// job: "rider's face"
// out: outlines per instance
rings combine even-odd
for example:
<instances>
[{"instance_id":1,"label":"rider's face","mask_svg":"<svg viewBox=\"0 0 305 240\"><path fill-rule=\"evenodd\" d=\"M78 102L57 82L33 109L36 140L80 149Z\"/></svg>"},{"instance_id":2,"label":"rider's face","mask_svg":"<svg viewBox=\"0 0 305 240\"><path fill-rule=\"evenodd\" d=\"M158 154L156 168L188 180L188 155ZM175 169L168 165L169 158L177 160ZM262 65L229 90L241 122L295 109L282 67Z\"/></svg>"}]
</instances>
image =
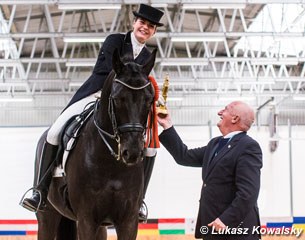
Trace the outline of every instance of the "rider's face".
<instances>
[{"instance_id":1,"label":"rider's face","mask_svg":"<svg viewBox=\"0 0 305 240\"><path fill-rule=\"evenodd\" d=\"M134 21L133 26L133 31L136 38L140 43L144 43L153 36L156 31L156 25L144 19L140 18L136 18Z\"/></svg>"}]
</instances>

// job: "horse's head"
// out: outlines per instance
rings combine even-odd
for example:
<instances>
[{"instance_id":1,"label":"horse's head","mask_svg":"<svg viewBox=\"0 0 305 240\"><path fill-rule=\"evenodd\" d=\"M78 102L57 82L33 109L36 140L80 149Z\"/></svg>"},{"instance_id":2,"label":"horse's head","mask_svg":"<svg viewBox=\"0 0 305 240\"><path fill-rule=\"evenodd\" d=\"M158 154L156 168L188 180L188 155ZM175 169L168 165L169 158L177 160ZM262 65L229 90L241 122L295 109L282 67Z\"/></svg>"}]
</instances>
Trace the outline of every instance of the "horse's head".
<instances>
[{"instance_id":1,"label":"horse's head","mask_svg":"<svg viewBox=\"0 0 305 240\"><path fill-rule=\"evenodd\" d=\"M152 85L148 79L148 76L154 65L156 53L155 49L145 65L141 65L137 64L133 61L129 61L125 62L121 60L117 51L114 52L112 64L113 64L113 69L116 75L113 81L109 101L109 112L113 127L118 143L118 160L122 160L126 165L133 165L142 161L144 153L145 134L148 116L154 99L154 90Z\"/></svg>"}]
</instances>

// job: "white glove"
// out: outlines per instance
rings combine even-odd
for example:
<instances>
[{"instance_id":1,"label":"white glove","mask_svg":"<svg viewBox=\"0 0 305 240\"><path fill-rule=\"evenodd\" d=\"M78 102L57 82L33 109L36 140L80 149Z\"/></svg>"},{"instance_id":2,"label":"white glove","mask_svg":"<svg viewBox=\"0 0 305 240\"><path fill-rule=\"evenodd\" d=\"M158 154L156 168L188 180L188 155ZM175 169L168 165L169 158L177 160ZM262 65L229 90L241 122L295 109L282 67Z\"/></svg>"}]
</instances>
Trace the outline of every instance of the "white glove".
<instances>
[{"instance_id":1,"label":"white glove","mask_svg":"<svg viewBox=\"0 0 305 240\"><path fill-rule=\"evenodd\" d=\"M161 94L160 94L158 99L157 102L157 106L159 107L160 106L164 106L165 104L165 100Z\"/></svg>"},{"instance_id":2,"label":"white glove","mask_svg":"<svg viewBox=\"0 0 305 240\"><path fill-rule=\"evenodd\" d=\"M103 92L99 91L95 93L94 96L95 98L100 99L101 97L101 93Z\"/></svg>"}]
</instances>

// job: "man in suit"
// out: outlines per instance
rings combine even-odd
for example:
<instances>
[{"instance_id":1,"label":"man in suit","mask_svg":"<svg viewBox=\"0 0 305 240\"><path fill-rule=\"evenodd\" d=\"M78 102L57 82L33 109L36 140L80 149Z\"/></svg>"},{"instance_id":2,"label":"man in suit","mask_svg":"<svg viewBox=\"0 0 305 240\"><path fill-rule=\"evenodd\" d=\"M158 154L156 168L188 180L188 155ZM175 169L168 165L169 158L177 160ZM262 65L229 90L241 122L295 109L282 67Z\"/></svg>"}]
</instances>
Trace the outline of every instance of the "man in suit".
<instances>
[{"instance_id":1,"label":"man in suit","mask_svg":"<svg viewBox=\"0 0 305 240\"><path fill-rule=\"evenodd\" d=\"M190 149L185 145L174 128L169 114L164 118L158 118L158 122L165 129L159 136L160 141L173 157L177 163L181 165L202 168L202 179L203 183L201 191L201 196L195 234L195 238L201 238L205 240L259 240L261 235L252 229L260 225L259 214L257 204L260 186L260 170L262 166L262 152L258 143L246 134L254 121L254 111L246 103L239 101L234 101L218 112L221 120L216 124L223 136L212 138L206 146L192 149Z\"/></svg>"},{"instance_id":2,"label":"man in suit","mask_svg":"<svg viewBox=\"0 0 305 240\"><path fill-rule=\"evenodd\" d=\"M143 66L152 54L145 44L147 40L153 37L159 27L164 25L160 21L164 13L158 9L141 3L138 11L133 11L134 16L133 25L133 30L123 34L119 33L109 35L106 39L101 48L92 74L88 79L77 91L67 106L50 128L47 135L47 140L44 145L40 161L40 165L38 173L37 181L34 185L34 191L32 197L24 199L21 205L30 210L37 211L41 198L36 189L40 190L42 194L42 201L46 198L50 182L50 178L43 177L54 160L60 140L59 136L65 124L71 117L80 113L84 110L85 106L96 99L95 94L101 90L107 77L112 70L112 55L117 48L121 56L132 55L135 62ZM145 194L152 171L155 159L156 151L147 151L146 157L144 161L144 194ZM148 216L145 203L140 210L139 215L141 221L145 221Z\"/></svg>"}]
</instances>

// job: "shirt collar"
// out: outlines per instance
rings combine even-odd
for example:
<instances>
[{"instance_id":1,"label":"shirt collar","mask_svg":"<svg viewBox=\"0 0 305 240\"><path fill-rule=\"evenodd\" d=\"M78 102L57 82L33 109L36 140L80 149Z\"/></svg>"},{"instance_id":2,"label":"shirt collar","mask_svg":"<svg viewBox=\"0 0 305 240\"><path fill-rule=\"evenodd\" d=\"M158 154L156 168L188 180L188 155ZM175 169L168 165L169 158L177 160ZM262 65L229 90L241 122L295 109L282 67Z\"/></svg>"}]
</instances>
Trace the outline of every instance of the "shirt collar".
<instances>
[{"instance_id":1,"label":"shirt collar","mask_svg":"<svg viewBox=\"0 0 305 240\"><path fill-rule=\"evenodd\" d=\"M229 133L226 135L222 137L224 138L231 138L236 135L242 132L243 131L234 131Z\"/></svg>"},{"instance_id":2,"label":"shirt collar","mask_svg":"<svg viewBox=\"0 0 305 240\"><path fill-rule=\"evenodd\" d=\"M134 58L135 58L139 55L143 48L145 44L144 42L143 44L139 42L136 38L134 34L134 32L132 32L131 35L131 41L133 49Z\"/></svg>"}]
</instances>

